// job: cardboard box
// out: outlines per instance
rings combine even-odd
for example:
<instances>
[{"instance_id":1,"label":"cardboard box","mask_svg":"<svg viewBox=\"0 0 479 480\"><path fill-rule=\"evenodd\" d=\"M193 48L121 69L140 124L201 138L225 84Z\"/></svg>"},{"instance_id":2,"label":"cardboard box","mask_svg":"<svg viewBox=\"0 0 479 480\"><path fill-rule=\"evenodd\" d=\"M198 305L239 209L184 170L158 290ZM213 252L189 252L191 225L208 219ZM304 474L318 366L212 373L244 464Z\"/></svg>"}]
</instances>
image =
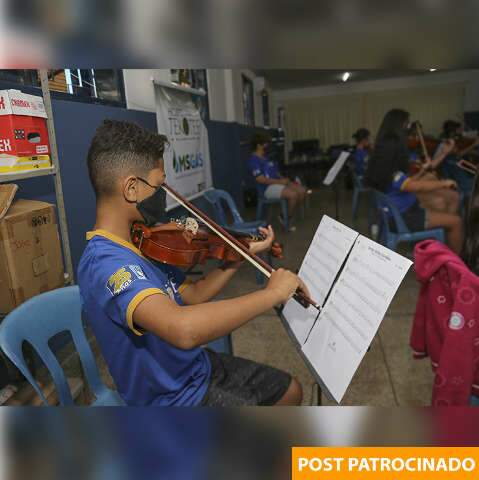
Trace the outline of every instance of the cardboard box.
<instances>
[{"instance_id":1,"label":"cardboard box","mask_svg":"<svg viewBox=\"0 0 479 480\"><path fill-rule=\"evenodd\" d=\"M38 157L33 161L38 163L28 168L48 168L50 164L50 150L46 120L47 116L45 110L42 97L29 95L17 90L0 90L0 172L24 170L26 168L19 168L18 165L25 162L33 157ZM43 156L42 162L37 161L39 156ZM47 156L48 163L44 163ZM22 162L16 159L24 159Z\"/></svg>"},{"instance_id":2,"label":"cardboard box","mask_svg":"<svg viewBox=\"0 0 479 480\"><path fill-rule=\"evenodd\" d=\"M59 236L54 206L44 202L28 200L19 200L13 203L6 215L0 222L0 314L8 313L27 299L44 292L64 286L64 270Z\"/></svg>"},{"instance_id":3,"label":"cardboard box","mask_svg":"<svg viewBox=\"0 0 479 480\"><path fill-rule=\"evenodd\" d=\"M14 184L0 184L0 219L2 219L6 214L12 203L16 193L18 189L18 185Z\"/></svg>"}]
</instances>

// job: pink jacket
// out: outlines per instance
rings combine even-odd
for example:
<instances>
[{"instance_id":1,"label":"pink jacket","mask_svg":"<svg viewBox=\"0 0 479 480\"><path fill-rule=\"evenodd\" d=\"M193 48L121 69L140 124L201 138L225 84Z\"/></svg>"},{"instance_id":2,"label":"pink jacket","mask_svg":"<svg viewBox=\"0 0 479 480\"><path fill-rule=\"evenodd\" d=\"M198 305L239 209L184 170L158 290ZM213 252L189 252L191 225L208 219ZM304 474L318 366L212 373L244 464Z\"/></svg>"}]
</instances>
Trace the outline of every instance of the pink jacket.
<instances>
[{"instance_id":1,"label":"pink jacket","mask_svg":"<svg viewBox=\"0 0 479 480\"><path fill-rule=\"evenodd\" d=\"M411 334L410 343L416 358L430 357L435 374L432 398L432 406L457 405L469 405L471 393L479 397L479 278L469 270L460 258L439 241L427 240L415 245L415 271L421 287Z\"/></svg>"}]
</instances>

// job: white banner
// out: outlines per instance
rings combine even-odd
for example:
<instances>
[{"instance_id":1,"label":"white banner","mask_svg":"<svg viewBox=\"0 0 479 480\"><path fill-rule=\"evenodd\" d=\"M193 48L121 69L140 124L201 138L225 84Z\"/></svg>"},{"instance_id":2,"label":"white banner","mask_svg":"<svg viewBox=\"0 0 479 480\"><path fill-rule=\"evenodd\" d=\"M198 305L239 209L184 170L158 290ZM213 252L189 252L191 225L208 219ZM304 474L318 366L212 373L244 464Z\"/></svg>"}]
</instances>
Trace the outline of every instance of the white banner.
<instances>
[{"instance_id":1,"label":"white banner","mask_svg":"<svg viewBox=\"0 0 479 480\"><path fill-rule=\"evenodd\" d=\"M212 187L212 181L208 137L208 133L199 111L192 101L191 94L156 85L155 90L158 131L168 137L170 145L165 152L164 159L167 184L187 199L192 199L200 195L206 190ZM167 210L176 207L177 203L167 196Z\"/></svg>"}]
</instances>

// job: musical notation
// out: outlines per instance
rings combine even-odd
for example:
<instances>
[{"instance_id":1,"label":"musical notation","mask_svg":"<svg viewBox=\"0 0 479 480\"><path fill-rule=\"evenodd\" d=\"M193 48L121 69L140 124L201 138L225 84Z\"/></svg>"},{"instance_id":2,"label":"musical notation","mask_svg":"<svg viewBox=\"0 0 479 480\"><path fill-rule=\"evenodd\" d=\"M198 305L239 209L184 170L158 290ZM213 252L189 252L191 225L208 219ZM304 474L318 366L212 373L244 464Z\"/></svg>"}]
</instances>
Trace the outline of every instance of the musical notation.
<instances>
[{"instance_id":1,"label":"musical notation","mask_svg":"<svg viewBox=\"0 0 479 480\"><path fill-rule=\"evenodd\" d=\"M412 262L365 237L359 236L355 242L339 276L303 346L303 352L336 401L340 402L351 380L370 344L397 290Z\"/></svg>"}]
</instances>

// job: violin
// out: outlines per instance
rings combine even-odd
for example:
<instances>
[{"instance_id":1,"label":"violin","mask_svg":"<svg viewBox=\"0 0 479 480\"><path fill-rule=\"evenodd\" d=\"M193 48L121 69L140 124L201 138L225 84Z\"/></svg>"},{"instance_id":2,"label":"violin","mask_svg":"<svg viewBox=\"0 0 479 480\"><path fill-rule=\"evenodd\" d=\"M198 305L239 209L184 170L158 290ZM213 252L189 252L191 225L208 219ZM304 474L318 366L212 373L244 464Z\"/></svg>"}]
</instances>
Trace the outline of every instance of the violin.
<instances>
[{"instance_id":1,"label":"violin","mask_svg":"<svg viewBox=\"0 0 479 480\"><path fill-rule=\"evenodd\" d=\"M274 270L267 262L249 251L248 240L245 236L238 238L234 234L217 224L195 206L166 184L162 183L161 188L180 205L188 211L208 228L208 231L200 227L194 218L187 219L184 225L177 222L172 222L152 228L147 227L140 223L135 223L132 227L132 241L145 256L153 260L179 266L190 266L204 262L210 258L232 261L244 259L269 278ZM320 306L298 289L292 297L305 308L312 306L320 311Z\"/></svg>"},{"instance_id":2,"label":"violin","mask_svg":"<svg viewBox=\"0 0 479 480\"><path fill-rule=\"evenodd\" d=\"M413 122L409 137L408 138L408 148L412 151L417 151L420 147L421 151L422 157L426 159L431 157L433 155L440 143L440 140L432 136L423 134L421 123L417 121Z\"/></svg>"},{"instance_id":3,"label":"violin","mask_svg":"<svg viewBox=\"0 0 479 480\"><path fill-rule=\"evenodd\" d=\"M200 227L195 219L189 217L185 220L178 220L150 228L141 222L134 222L131 229L131 236L133 244L147 257L159 262L182 267L190 267L197 264L203 264L209 259L214 259L229 262L243 261L243 257L235 250L230 247L216 235L205 229ZM246 247L253 241L259 241L264 239L264 235L252 235L234 231L228 229L230 233ZM271 254L277 258L282 258L282 247L278 242L274 242L271 249Z\"/></svg>"}]
</instances>

